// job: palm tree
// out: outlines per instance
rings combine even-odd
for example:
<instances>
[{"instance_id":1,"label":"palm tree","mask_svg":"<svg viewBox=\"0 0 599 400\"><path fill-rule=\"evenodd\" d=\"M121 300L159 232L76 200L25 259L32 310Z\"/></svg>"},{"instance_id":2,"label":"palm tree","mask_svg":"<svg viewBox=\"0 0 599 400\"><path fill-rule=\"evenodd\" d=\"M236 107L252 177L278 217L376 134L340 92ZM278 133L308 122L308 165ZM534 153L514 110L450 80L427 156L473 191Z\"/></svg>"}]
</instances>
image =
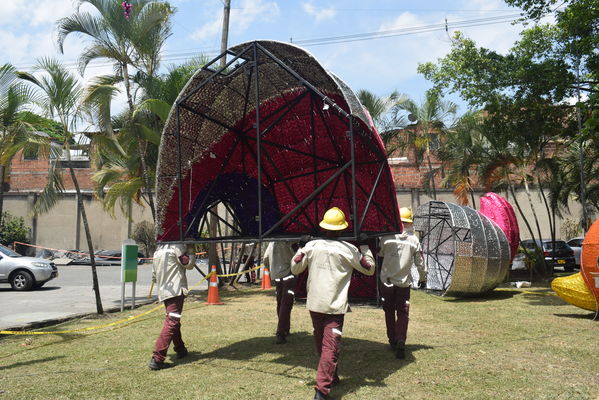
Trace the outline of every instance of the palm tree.
<instances>
[{"instance_id":1,"label":"palm tree","mask_svg":"<svg viewBox=\"0 0 599 400\"><path fill-rule=\"evenodd\" d=\"M80 103L83 92L83 88L76 77L55 60L51 59L41 59L35 68L43 74L39 77L21 72L20 76L33 84L39 93L37 104L42 108L49 117L58 119L62 127L62 142L60 147L61 153L65 157L71 179L76 191L78 204L86 236L91 265L93 286L95 294L97 313L102 315L103 311L95 263L94 250L90 230L78 180L71 162L71 148L77 138L73 132L82 115ZM52 161L49 171L48 183L35 204L33 209L35 213L48 212L56 203L60 195L65 189L61 168L57 164L59 157L55 157Z\"/></svg>"},{"instance_id":2,"label":"palm tree","mask_svg":"<svg viewBox=\"0 0 599 400\"><path fill-rule=\"evenodd\" d=\"M457 112L457 105L452 102L443 100L439 92L434 90L428 90L425 94L424 101L419 105L415 102L406 96L401 98L395 106L393 111L397 118L402 118L403 114L407 113L417 122L404 128L403 142L401 147L405 148L412 148L415 150L416 162L420 166L426 154L428 169L428 187L432 187L433 198L436 200L435 173L432 166L431 157L431 150L438 145L439 135L444 133L451 124L451 120Z\"/></svg>"},{"instance_id":3,"label":"palm tree","mask_svg":"<svg viewBox=\"0 0 599 400\"><path fill-rule=\"evenodd\" d=\"M398 103L405 101L406 96L394 91L386 97L381 97L367 90L363 89L356 93L363 107L367 109L377 130L380 135L388 155L391 155L397 148L397 136L402 129L409 125L407 115L403 114L398 115L392 111Z\"/></svg>"},{"instance_id":4,"label":"palm tree","mask_svg":"<svg viewBox=\"0 0 599 400\"><path fill-rule=\"evenodd\" d=\"M98 59L108 59L113 62L115 71L112 82L124 84L129 113L133 114L135 106L132 69L148 77L154 77L158 69L160 58L160 52L165 41L171 35L169 17L174 11L167 2L151 0L140 0L132 1L133 9L128 19L124 17L120 2L112 0L79 0L77 10L73 15L60 19L57 24L58 30L58 46L62 53L66 37L74 33L89 39L91 43L81 54L79 63L82 74L90 61ZM148 143L140 133L137 137L137 151L140 158L143 184L148 195L148 202L155 222L156 215L152 192L153 182L150 177L146 159ZM81 6L85 4L94 8L94 12L82 11Z\"/></svg>"},{"instance_id":5,"label":"palm tree","mask_svg":"<svg viewBox=\"0 0 599 400\"><path fill-rule=\"evenodd\" d=\"M442 184L454 187L454 194L459 204L465 205L469 204L468 196L472 203L472 207L476 210L476 204L473 192L473 183L471 173L474 172L484 156L485 149L488 145L482 131L484 128L484 117L481 111L469 111L460 117L454 126L450 129L446 131L445 139L440 145L437 155L447 173Z\"/></svg>"},{"instance_id":6,"label":"palm tree","mask_svg":"<svg viewBox=\"0 0 599 400\"><path fill-rule=\"evenodd\" d=\"M31 135L31 127L26 116L24 119L21 113L32 99L32 94L29 88L21 82L19 82L17 71L9 64L5 64L0 67L0 225L2 220L4 191L4 179L7 168L15 154L20 150L25 148L35 142L36 138Z\"/></svg>"},{"instance_id":7,"label":"palm tree","mask_svg":"<svg viewBox=\"0 0 599 400\"><path fill-rule=\"evenodd\" d=\"M119 133L117 138L108 134L98 136L97 141L103 143L99 148L96 167L98 171L94 176L96 195L103 200L104 208L112 214L118 202L124 215L129 215L130 206L133 201L141 205L144 198L143 180L140 175L141 161L136 149L138 136L143 136L147 143L148 156L147 161L148 176L154 178L162 129L168 117L172 105L183 88L195 72L209 60L205 57L198 57L178 66L171 66L167 73L151 77L147 77L138 83L144 92L144 99L136 105L132 114L120 115L114 118L110 116L110 100L118 89L105 78L99 78L86 89L85 103L91 106L99 125L105 133L118 129Z\"/></svg>"}]
</instances>

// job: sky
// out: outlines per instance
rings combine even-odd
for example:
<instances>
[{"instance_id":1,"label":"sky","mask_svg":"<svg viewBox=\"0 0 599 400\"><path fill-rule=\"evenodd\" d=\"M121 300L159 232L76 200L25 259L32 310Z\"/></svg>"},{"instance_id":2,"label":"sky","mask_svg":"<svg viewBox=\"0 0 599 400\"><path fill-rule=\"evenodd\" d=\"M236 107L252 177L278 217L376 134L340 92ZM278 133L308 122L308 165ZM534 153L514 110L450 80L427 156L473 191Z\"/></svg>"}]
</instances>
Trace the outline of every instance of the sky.
<instances>
[{"instance_id":1,"label":"sky","mask_svg":"<svg viewBox=\"0 0 599 400\"><path fill-rule=\"evenodd\" d=\"M504 54L518 40L522 25L510 23L517 17L519 10L508 6L501 0L422 0L418 1L386 0L231 0L229 46L248 41L264 39L292 42L306 49L328 69L347 83L353 90L366 89L380 96L385 96L396 90L420 102L431 84L417 73L417 64L437 60L450 51L450 37L457 29L480 45ZM80 52L89 42L72 34L65 42L63 55L59 53L55 44L55 24L58 19L72 14L75 9L73 0L0 0L0 65L9 62L21 70L30 70L38 58L53 56L77 72L76 61ZM172 19L172 36L167 40L163 56L163 67L180 63L201 53L213 58L220 52L223 2L219 0L170 0L176 11ZM110 73L112 69L109 62L91 63L82 79L87 82L94 75ZM460 104L460 112L466 112L465 104L455 97L449 98ZM120 97L115 104L124 106L124 99Z\"/></svg>"}]
</instances>

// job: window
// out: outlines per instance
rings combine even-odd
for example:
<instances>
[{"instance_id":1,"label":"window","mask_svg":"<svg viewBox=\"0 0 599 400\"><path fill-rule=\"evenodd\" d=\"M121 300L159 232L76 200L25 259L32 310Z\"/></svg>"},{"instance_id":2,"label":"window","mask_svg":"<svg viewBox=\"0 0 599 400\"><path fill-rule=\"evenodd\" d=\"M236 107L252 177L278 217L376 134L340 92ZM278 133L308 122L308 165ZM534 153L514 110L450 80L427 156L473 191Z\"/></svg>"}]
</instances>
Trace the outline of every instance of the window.
<instances>
[{"instance_id":1,"label":"window","mask_svg":"<svg viewBox=\"0 0 599 400\"><path fill-rule=\"evenodd\" d=\"M37 160L38 158L38 149L26 148L25 148L23 152L23 159L26 160Z\"/></svg>"}]
</instances>

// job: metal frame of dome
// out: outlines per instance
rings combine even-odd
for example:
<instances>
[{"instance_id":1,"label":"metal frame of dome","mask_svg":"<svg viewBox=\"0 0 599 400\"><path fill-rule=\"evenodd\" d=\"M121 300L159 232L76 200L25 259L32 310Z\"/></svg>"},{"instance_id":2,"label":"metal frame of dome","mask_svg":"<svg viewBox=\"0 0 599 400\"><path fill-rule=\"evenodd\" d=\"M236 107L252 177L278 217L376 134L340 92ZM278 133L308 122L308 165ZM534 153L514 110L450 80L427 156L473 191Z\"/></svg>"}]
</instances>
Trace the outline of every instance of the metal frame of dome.
<instances>
[{"instance_id":1,"label":"metal frame of dome","mask_svg":"<svg viewBox=\"0 0 599 400\"><path fill-rule=\"evenodd\" d=\"M402 231L393 182L382 142L365 110L349 87L336 76L328 72L306 51L294 45L272 41L254 41L234 46L198 70L180 94L171 111L162 136L157 173L157 239L162 242L255 242L268 239L295 240L306 234L318 235L318 219L328 206L346 205L350 227L343 239L356 240L363 231L371 237ZM214 215L234 233L208 238L200 237L209 215ZM233 222L224 219L210 210L218 202L222 202L233 217ZM223 68L214 68L218 61L227 56L232 57ZM299 125L288 135L283 129L291 127L293 122ZM293 170L294 161L307 169ZM285 142L286 136L297 141L293 143Z\"/></svg>"},{"instance_id":2,"label":"metal frame of dome","mask_svg":"<svg viewBox=\"0 0 599 400\"><path fill-rule=\"evenodd\" d=\"M487 217L472 208L442 201L431 201L420 206L415 210L414 221L414 230L420 233L425 262L428 268L427 289L436 294L452 296L464 296L480 294L493 289L504 280L509 267L510 253L508 241L504 232Z\"/></svg>"}]
</instances>

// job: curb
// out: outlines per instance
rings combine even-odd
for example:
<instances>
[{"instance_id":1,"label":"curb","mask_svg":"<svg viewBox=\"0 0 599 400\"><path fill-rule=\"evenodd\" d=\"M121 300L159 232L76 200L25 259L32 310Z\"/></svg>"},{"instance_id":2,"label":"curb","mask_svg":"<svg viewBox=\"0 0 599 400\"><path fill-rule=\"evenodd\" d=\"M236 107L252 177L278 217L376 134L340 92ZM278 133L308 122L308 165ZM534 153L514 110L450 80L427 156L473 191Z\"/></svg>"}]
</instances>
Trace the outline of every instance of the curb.
<instances>
[{"instance_id":1,"label":"curb","mask_svg":"<svg viewBox=\"0 0 599 400\"><path fill-rule=\"evenodd\" d=\"M120 306L116 307L112 307L104 310L104 314L98 314L94 312L90 312L74 314L68 316L31 322L23 325L1 329L7 331L25 331L37 329L55 325L75 319L89 317L97 317L102 315L120 312ZM140 302L136 302L135 310L136 309L144 305L152 304L156 302L156 300L143 300ZM123 312L131 311L131 307L123 309ZM0 339L4 336L12 336L10 335L0 335Z\"/></svg>"}]
</instances>

